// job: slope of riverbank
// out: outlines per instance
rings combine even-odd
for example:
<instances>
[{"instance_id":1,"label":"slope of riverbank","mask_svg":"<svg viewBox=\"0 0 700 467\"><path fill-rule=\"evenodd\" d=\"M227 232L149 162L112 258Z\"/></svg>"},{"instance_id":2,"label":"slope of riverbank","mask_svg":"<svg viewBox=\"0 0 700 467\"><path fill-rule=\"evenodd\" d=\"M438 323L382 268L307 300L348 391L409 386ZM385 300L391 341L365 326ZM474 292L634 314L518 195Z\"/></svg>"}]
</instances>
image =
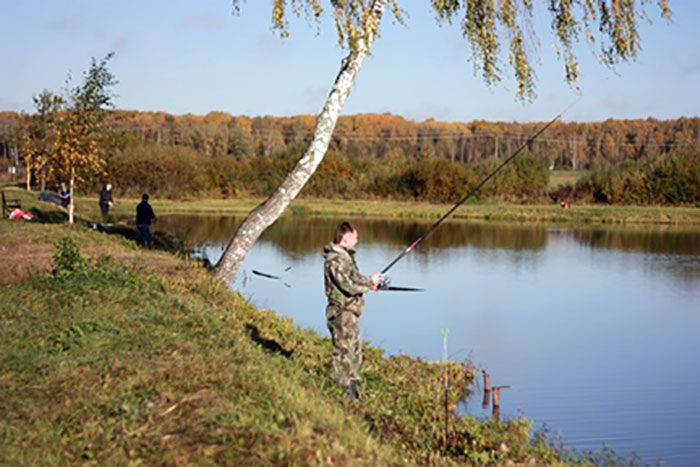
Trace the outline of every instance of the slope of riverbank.
<instances>
[{"instance_id":1,"label":"slope of riverbank","mask_svg":"<svg viewBox=\"0 0 700 467\"><path fill-rule=\"evenodd\" d=\"M3 323L0 339L0 455L6 462L22 464L124 463L129 462L184 464L205 459L217 463L365 464L527 462L549 464L563 458L541 438L528 436L529 424L524 419L497 423L457 417L452 410L474 376L472 370L456 362L445 367L404 356L385 358L381 349L365 346L361 402L352 404L326 375L331 353L330 339L296 327L292 321L252 307L245 299L215 282L201 266L162 251L143 251L119 236L104 234L79 225L0 221L0 235L5 265L0 273L0 311ZM444 448L443 373L446 369L450 376L448 446ZM19 265L37 252L50 258L26 268ZM35 210L39 218L51 219L51 213Z\"/></svg>"}]
</instances>

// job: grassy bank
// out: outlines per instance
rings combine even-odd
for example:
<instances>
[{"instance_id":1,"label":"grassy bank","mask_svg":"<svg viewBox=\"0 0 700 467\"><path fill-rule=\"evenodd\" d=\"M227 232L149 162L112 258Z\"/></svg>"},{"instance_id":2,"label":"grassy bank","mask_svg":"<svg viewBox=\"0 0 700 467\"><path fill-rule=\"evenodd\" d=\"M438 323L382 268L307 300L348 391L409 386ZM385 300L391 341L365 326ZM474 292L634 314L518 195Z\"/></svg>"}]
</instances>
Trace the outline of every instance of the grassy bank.
<instances>
[{"instance_id":1,"label":"grassy bank","mask_svg":"<svg viewBox=\"0 0 700 467\"><path fill-rule=\"evenodd\" d=\"M524 463L551 464L564 459L564 454L551 449L542 438L529 436L528 421L484 422L454 415L454 407L473 377L473 370L455 362L446 367L403 356L385 358L381 349L365 346L360 403L351 403L327 376L331 347L329 339L295 326L291 320L254 308L239 295L218 284L201 266L164 252L140 250L122 238L79 226L1 221L0 234L3 255L25 244L29 251L48 251L52 260L36 265L18 280L8 280L7 267L0 278L0 457L8 464L140 463L313 464L347 465ZM443 370L450 374L448 446L443 446ZM14 255L9 261L20 262L23 257Z\"/></svg>"},{"instance_id":2,"label":"grassy bank","mask_svg":"<svg viewBox=\"0 0 700 467\"><path fill-rule=\"evenodd\" d=\"M648 207L593 205L572 205L570 209L564 209L554 204L540 205L523 205L508 203L481 202L464 204L451 215L456 219L550 223L563 224L658 224L700 226L700 207L670 207L652 206ZM350 217L357 216L414 219L437 219L453 206L452 205L388 200L346 200L296 199L286 211L285 215ZM260 199L239 199L169 200L151 199L156 215L205 213L210 214L246 214L264 200ZM87 219L100 219L99 208L95 197L78 197L76 201L76 214ZM132 218L139 200L117 198L111 213L118 218ZM37 194L16 188L6 188L13 197L21 199L26 206L46 210L47 204L36 200Z\"/></svg>"}]
</instances>

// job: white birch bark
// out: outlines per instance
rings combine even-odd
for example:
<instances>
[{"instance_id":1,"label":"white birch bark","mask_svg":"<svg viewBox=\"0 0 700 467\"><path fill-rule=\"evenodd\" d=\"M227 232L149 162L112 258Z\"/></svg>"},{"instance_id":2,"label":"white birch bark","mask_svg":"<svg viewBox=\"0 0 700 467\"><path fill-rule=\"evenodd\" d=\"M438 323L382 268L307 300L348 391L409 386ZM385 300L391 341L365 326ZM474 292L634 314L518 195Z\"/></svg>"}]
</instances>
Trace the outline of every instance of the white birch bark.
<instances>
[{"instance_id":1,"label":"white birch bark","mask_svg":"<svg viewBox=\"0 0 700 467\"><path fill-rule=\"evenodd\" d=\"M356 50L351 50L348 56L342 62L340 71L323 108L317 119L313 138L306 152L272 195L264 202L248 214L229 243L215 269L216 277L227 286L232 282L243 260L254 243L266 228L276 221L286 208L297 195L314 172L322 160L327 150L337 121L351 87L362 64L368 53L386 4L387 0L375 0L368 20L366 41L360 40Z\"/></svg>"},{"instance_id":2,"label":"white birch bark","mask_svg":"<svg viewBox=\"0 0 700 467\"><path fill-rule=\"evenodd\" d=\"M75 167L71 165L70 172L69 189L70 197L68 209L69 223L71 226L74 222L74 197L75 175Z\"/></svg>"}]
</instances>

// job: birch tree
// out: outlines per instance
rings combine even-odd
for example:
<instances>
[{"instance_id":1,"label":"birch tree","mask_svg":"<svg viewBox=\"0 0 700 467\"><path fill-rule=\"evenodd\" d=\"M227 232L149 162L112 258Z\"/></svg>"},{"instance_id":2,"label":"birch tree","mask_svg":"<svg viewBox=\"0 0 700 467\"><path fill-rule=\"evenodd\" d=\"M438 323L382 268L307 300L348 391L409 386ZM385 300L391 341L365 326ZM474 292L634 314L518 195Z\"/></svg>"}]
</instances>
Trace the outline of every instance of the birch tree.
<instances>
[{"instance_id":1,"label":"birch tree","mask_svg":"<svg viewBox=\"0 0 700 467\"><path fill-rule=\"evenodd\" d=\"M398 22L404 24L404 12L398 0L330 0L327 4L336 25L338 45L347 52L324 105L317 118L312 140L307 150L273 194L246 217L229 243L215 268L216 275L225 285L230 283L248 252L261 233L279 217L303 187L323 159L339 116L352 85L379 32L382 19L387 7ZM505 70L509 70L517 83L517 98L531 100L535 98L535 73L531 64L536 34L533 29L534 0L428 0L439 24L456 24L469 45L475 74L480 74L488 86L501 82ZM581 40L597 45L599 58L604 65L612 67L635 58L640 48L638 21L647 19L646 8L652 0L546 0L545 4L552 20L551 27L563 69L564 79L573 85L579 77L579 66L573 47ZM272 0L272 26L283 38L289 35L288 15L305 15L319 23L325 12L324 2L320 0ZM670 20L671 12L667 0L655 0L662 17ZM240 0L233 0L234 12L240 12Z\"/></svg>"},{"instance_id":2,"label":"birch tree","mask_svg":"<svg viewBox=\"0 0 700 467\"><path fill-rule=\"evenodd\" d=\"M24 147L24 153L26 172L25 184L27 191L31 190L32 171L40 183L40 189L44 192L47 176L51 177L54 167L51 163L53 155L54 141L54 133L56 126L57 117L64 103L63 98L45 89L39 94L34 96L33 100L36 113L28 119L26 131L24 133L25 142Z\"/></svg>"},{"instance_id":3,"label":"birch tree","mask_svg":"<svg viewBox=\"0 0 700 467\"><path fill-rule=\"evenodd\" d=\"M68 94L66 100L68 107L59 114L56 120L54 151L54 165L57 173L69 182L70 201L68 207L69 224L73 224L75 207L74 196L76 185L87 172L100 172L104 166L105 132L104 119L106 115L106 109L112 106L113 97L110 88L118 83L107 67L107 63L114 53L110 53L98 63L93 57L89 70L85 72L82 83L68 90Z\"/></svg>"}]
</instances>

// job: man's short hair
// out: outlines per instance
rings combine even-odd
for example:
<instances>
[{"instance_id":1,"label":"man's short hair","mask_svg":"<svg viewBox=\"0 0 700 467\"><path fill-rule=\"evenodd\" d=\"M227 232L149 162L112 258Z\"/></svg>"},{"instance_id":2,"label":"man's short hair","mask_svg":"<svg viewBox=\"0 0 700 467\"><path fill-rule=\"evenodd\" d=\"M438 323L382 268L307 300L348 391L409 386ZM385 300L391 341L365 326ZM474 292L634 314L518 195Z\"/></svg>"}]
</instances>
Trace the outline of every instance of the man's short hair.
<instances>
[{"instance_id":1,"label":"man's short hair","mask_svg":"<svg viewBox=\"0 0 700 467\"><path fill-rule=\"evenodd\" d=\"M345 221L339 224L336 229L333 242L336 244L339 244L346 233L355 232L358 230L350 223Z\"/></svg>"},{"instance_id":2,"label":"man's short hair","mask_svg":"<svg viewBox=\"0 0 700 467\"><path fill-rule=\"evenodd\" d=\"M149 199L149 195L146 193L145 192L142 196L142 200L145 201L147 201Z\"/></svg>"}]
</instances>

